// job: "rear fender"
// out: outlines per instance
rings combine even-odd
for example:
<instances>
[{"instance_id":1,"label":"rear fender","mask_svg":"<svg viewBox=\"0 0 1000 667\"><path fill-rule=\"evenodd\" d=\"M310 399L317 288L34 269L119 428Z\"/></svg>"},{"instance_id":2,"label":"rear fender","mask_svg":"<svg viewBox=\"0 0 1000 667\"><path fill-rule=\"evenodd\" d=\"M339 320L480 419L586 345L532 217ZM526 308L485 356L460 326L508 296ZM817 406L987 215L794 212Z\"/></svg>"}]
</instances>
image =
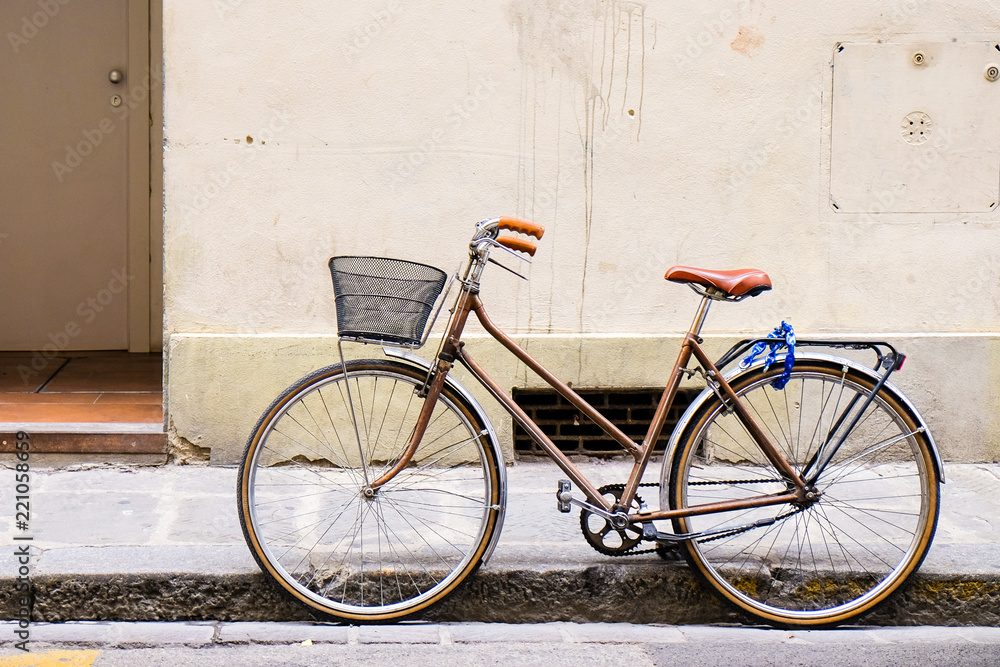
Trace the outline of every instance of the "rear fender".
<instances>
[{"instance_id":1,"label":"rear fender","mask_svg":"<svg viewBox=\"0 0 1000 667\"><path fill-rule=\"evenodd\" d=\"M660 479L661 489L661 507L666 507L665 503L673 459L680 440L694 416L707 402L716 396L712 388L705 388L692 402L678 421L670 438L664 455ZM920 413L905 395L888 380L884 386L893 391L901 398L904 405L910 412L919 425L923 427L932 454L935 471L941 482L945 482L943 464L939 451L929 428ZM857 362L837 356L822 354L796 355L796 361L817 361L847 366L857 372L877 381L879 376L873 369ZM727 382L735 382L745 375L758 372L764 364L763 358L745 369L735 368L722 375ZM784 355L778 355L774 363L783 362Z\"/></svg>"}]
</instances>

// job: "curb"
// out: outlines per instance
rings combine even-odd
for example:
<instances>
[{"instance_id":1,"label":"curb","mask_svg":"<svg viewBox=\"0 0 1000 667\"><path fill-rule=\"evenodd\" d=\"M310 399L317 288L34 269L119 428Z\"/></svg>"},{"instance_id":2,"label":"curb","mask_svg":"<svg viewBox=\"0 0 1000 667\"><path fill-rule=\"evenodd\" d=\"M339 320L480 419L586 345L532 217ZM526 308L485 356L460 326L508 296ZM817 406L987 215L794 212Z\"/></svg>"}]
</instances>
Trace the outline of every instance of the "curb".
<instances>
[{"instance_id":1,"label":"curb","mask_svg":"<svg viewBox=\"0 0 1000 667\"><path fill-rule=\"evenodd\" d=\"M606 564L576 569L526 570L482 570L441 603L427 611L422 619L437 622L539 623L559 621L685 625L696 624L758 624L755 620L730 609L705 588L688 566L674 563L652 564ZM35 600L32 622L59 623L70 621L173 621L277 622L330 621L286 597L261 574L203 575L161 573L105 575L48 575L32 578ZM899 593L873 612L857 620L857 624L888 626L1000 626L1000 577L940 576L917 573ZM15 620L17 612L12 579L0 585L0 620Z\"/></svg>"}]
</instances>

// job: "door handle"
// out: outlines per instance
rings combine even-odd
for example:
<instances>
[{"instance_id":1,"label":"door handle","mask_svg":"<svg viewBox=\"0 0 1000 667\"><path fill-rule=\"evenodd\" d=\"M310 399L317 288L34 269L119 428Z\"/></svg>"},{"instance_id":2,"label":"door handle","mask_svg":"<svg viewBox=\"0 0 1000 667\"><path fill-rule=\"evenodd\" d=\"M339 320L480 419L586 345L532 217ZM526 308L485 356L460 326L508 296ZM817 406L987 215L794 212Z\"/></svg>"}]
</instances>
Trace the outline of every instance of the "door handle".
<instances>
[{"instance_id":1,"label":"door handle","mask_svg":"<svg viewBox=\"0 0 1000 667\"><path fill-rule=\"evenodd\" d=\"M114 69L109 72L108 76L110 83L117 84L123 81L124 75L122 71L118 69Z\"/></svg>"}]
</instances>

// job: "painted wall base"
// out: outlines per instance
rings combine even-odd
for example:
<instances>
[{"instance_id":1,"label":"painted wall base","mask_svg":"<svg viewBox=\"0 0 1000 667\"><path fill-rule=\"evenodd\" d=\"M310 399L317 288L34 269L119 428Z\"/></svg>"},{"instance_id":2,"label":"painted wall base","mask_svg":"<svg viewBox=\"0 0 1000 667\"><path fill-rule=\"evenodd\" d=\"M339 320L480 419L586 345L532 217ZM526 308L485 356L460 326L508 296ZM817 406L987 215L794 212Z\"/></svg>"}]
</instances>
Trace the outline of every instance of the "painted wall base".
<instances>
[{"instance_id":1,"label":"painted wall base","mask_svg":"<svg viewBox=\"0 0 1000 667\"><path fill-rule=\"evenodd\" d=\"M339 362L335 335L271 335L173 334L167 346L166 404L170 440L210 448L212 465L232 465L239 462L245 443L260 414L282 390L314 369ZM894 376L893 382L907 394L929 423L944 460L959 462L1000 461L1000 334L889 334L858 337L889 341L909 357L903 369ZM519 343L554 373L577 388L614 387L653 387L663 385L672 369L681 336L675 334L654 336L588 335L537 335L520 338ZM544 384L489 338L472 336L466 339L469 351L503 387L541 388ZM480 400L494 424L508 462L513 460L512 422L501 407L460 368L454 375ZM712 354L721 355L739 337L707 335L705 345ZM381 349L374 346L344 345L348 358L382 357ZM417 353L429 358L435 350L433 341ZM853 352L849 356L870 362L873 355ZM799 338L810 337L807 332L799 332Z\"/></svg>"}]
</instances>

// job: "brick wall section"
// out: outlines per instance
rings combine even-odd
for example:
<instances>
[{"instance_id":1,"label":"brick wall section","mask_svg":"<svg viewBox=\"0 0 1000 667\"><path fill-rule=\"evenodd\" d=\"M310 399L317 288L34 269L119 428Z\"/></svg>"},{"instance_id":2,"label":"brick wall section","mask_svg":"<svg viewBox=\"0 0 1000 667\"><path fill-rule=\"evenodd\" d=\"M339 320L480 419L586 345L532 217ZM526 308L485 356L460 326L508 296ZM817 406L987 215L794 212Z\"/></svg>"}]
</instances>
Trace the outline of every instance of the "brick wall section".
<instances>
[{"instance_id":1,"label":"brick wall section","mask_svg":"<svg viewBox=\"0 0 1000 667\"><path fill-rule=\"evenodd\" d=\"M549 389L513 390L512 397L563 453L605 457L625 455L620 446L561 396ZM663 387L647 389L640 388L621 390L575 390L634 441L641 443L663 392ZM654 451L663 451L677 421L699 391L682 389L678 393ZM520 426L515 423L514 449L517 455L545 455L541 449Z\"/></svg>"}]
</instances>

